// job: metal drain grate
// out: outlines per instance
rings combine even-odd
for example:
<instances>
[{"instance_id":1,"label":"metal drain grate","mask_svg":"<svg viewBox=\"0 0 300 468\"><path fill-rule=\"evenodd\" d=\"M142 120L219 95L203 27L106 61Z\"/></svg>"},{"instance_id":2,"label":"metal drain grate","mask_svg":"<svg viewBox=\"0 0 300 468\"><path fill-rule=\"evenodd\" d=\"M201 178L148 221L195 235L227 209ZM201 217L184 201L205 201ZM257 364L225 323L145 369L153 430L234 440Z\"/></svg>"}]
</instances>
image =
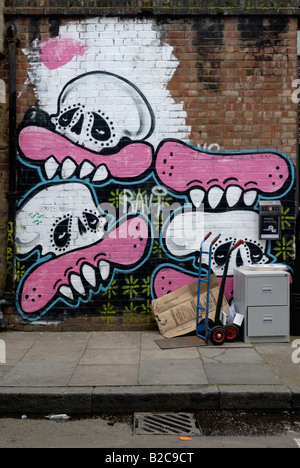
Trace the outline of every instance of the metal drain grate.
<instances>
[{"instance_id":1,"label":"metal drain grate","mask_svg":"<svg viewBox=\"0 0 300 468\"><path fill-rule=\"evenodd\" d=\"M201 427L197 427L197 422L193 414L185 413L134 413L134 431L136 435L155 434L161 435L164 434L197 435L202 435Z\"/></svg>"}]
</instances>

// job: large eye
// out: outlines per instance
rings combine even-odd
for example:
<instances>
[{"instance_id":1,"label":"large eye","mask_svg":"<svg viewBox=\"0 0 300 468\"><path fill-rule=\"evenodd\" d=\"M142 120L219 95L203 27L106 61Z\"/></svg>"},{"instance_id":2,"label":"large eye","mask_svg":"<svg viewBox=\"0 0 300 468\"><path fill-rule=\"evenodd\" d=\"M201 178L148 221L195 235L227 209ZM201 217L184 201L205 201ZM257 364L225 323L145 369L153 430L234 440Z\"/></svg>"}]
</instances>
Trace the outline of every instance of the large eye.
<instances>
[{"instance_id":1,"label":"large eye","mask_svg":"<svg viewBox=\"0 0 300 468\"><path fill-rule=\"evenodd\" d=\"M70 237L69 227L70 223L70 218L65 218L57 224L54 230L53 234L53 238L54 242L57 247L62 248L66 246L69 243Z\"/></svg>"},{"instance_id":2,"label":"large eye","mask_svg":"<svg viewBox=\"0 0 300 468\"><path fill-rule=\"evenodd\" d=\"M255 244L251 242L245 242L248 247L250 252L250 256L252 263L258 263L263 257L263 253L261 249Z\"/></svg>"},{"instance_id":3,"label":"large eye","mask_svg":"<svg viewBox=\"0 0 300 468\"><path fill-rule=\"evenodd\" d=\"M217 265L221 266L221 265L225 264L226 258L229 251L232 245L232 242L227 242L217 247L214 253L214 259Z\"/></svg>"},{"instance_id":4,"label":"large eye","mask_svg":"<svg viewBox=\"0 0 300 468\"><path fill-rule=\"evenodd\" d=\"M90 229L95 231L97 230L97 226L99 221L99 219L96 215L92 213L85 212L83 213L87 224L89 228Z\"/></svg>"},{"instance_id":5,"label":"large eye","mask_svg":"<svg viewBox=\"0 0 300 468\"><path fill-rule=\"evenodd\" d=\"M93 126L91 130L91 135L95 140L100 141L106 141L110 139L111 135L111 131L109 126L105 120L98 114L94 112L93 111L94 123L93 121Z\"/></svg>"},{"instance_id":6,"label":"large eye","mask_svg":"<svg viewBox=\"0 0 300 468\"><path fill-rule=\"evenodd\" d=\"M72 120L74 115L78 110L78 108L74 108L63 113L59 118L58 122L61 127L65 127L69 126Z\"/></svg>"}]
</instances>

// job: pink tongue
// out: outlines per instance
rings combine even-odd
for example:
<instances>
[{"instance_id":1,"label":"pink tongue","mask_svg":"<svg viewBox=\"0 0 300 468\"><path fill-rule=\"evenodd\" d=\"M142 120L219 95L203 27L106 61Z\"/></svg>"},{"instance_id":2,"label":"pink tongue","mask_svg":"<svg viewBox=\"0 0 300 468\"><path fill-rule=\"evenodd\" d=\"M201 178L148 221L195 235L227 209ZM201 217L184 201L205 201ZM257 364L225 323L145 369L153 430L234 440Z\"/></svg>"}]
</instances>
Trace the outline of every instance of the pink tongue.
<instances>
[{"instance_id":1,"label":"pink tongue","mask_svg":"<svg viewBox=\"0 0 300 468\"><path fill-rule=\"evenodd\" d=\"M100 260L119 265L127 266L136 264L143 256L148 238L148 225L142 217L136 216L122 223L118 228L111 232L101 241L86 248L71 252L44 263L35 269L31 275L25 280L21 294L21 308L24 313L32 313L42 311L53 299L58 290L62 285L69 286L69 278L72 273L80 274L82 266L87 263L92 267L97 268Z\"/></svg>"},{"instance_id":2,"label":"pink tongue","mask_svg":"<svg viewBox=\"0 0 300 468\"><path fill-rule=\"evenodd\" d=\"M95 153L74 144L66 138L44 128L35 126L28 126L21 131L19 137L19 145L21 150L26 157L32 160L45 162L50 156L54 156L59 163L62 163L64 159L68 157L75 161L78 165L85 161L89 161L97 167L104 163L113 177L120 178L136 177L144 173L150 166L152 162L152 147L145 143L133 143L126 146L117 153L110 155L103 155Z\"/></svg>"}]
</instances>

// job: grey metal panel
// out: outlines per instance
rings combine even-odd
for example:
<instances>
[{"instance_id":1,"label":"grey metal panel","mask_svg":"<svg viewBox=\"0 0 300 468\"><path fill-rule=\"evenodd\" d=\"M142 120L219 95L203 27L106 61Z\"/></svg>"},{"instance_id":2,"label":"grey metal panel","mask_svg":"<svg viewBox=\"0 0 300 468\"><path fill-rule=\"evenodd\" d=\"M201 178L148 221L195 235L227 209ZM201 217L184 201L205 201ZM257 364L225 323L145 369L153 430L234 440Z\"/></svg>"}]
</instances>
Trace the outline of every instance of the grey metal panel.
<instances>
[{"instance_id":1,"label":"grey metal panel","mask_svg":"<svg viewBox=\"0 0 300 468\"><path fill-rule=\"evenodd\" d=\"M284 275L279 275L277 276L265 274L267 275L263 275L255 277L247 277L247 306L268 306L272 305L276 306L281 305L288 305L288 290L287 285L288 277Z\"/></svg>"},{"instance_id":2,"label":"grey metal panel","mask_svg":"<svg viewBox=\"0 0 300 468\"><path fill-rule=\"evenodd\" d=\"M289 312L286 307L274 306L269 307L248 307L247 316L247 323L248 337L271 336L283 336L289 334Z\"/></svg>"}]
</instances>

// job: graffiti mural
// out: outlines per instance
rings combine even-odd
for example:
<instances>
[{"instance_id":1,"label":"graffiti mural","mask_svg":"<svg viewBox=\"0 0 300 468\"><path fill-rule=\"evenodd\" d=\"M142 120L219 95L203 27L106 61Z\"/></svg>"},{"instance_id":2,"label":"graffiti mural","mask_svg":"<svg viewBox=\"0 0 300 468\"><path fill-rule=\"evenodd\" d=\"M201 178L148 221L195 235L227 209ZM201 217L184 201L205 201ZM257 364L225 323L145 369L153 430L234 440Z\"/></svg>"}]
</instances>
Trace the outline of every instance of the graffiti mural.
<instances>
[{"instance_id":1,"label":"graffiti mural","mask_svg":"<svg viewBox=\"0 0 300 468\"><path fill-rule=\"evenodd\" d=\"M182 107L172 100L166 86L177 65L170 46L157 41L158 33L150 19L143 24L148 30L149 43L139 47L139 68L131 57L123 62L116 74L108 61L83 60L89 52L94 53L95 40L82 42L75 33L33 45L30 51L24 51L31 65L30 78L35 84L40 106L28 109L18 130L19 170L18 182L20 197L16 216L17 276L16 307L23 319L34 322L42 317L61 319L72 314L104 315L108 317L120 314L141 314L151 317L151 300L196 280L198 271L197 261L200 243L206 232L222 235L213 247L212 269L218 278L222 277L227 252L235 241L241 238L245 241L231 256L226 292L227 299L232 298L232 275L234 266L280 262L291 264L294 256L293 243L295 172L294 165L286 155L276 150L240 151L222 151L216 142L207 149L196 148L188 143L188 129ZM258 233L258 204L260 199L280 199L283 207L282 220L283 238L279 241L260 240ZM164 57L166 65L156 82L147 72L149 64L143 61L143 53L149 58L149 46L154 65ZM117 23L113 18L104 18L97 23L103 34L103 24L107 22L107 30L114 31ZM176 127L170 127L168 116L176 114ZM137 38L140 30L132 19L131 27ZM45 90L45 80L50 82L50 91ZM70 67L84 62L86 67Z\"/></svg>"},{"instance_id":2,"label":"graffiti mural","mask_svg":"<svg viewBox=\"0 0 300 468\"><path fill-rule=\"evenodd\" d=\"M142 263L153 237L149 233L149 221L141 216L127 216L123 219L105 208L107 200L95 199L87 180L98 186L112 179L126 181L136 180L148 170L152 162L153 152L152 146L141 141L153 132L154 118L152 110L146 99L133 84L113 74L104 72L91 72L69 82L58 98L57 115L49 116L36 110L28 111L19 130L18 144L21 157L30 165L39 168L45 183L21 203L16 219L18 228L16 243L20 257L39 251L39 259L32 270L22 278L17 296L19 309L22 315L38 318L54 306L57 301L62 300L71 306L77 306L81 302L89 301L91 294L97 294L108 289L114 277L114 270L131 270ZM121 93L122 99L119 107L113 104L115 96ZM88 95L93 88L96 96L91 102L83 97Z\"/></svg>"}]
</instances>

